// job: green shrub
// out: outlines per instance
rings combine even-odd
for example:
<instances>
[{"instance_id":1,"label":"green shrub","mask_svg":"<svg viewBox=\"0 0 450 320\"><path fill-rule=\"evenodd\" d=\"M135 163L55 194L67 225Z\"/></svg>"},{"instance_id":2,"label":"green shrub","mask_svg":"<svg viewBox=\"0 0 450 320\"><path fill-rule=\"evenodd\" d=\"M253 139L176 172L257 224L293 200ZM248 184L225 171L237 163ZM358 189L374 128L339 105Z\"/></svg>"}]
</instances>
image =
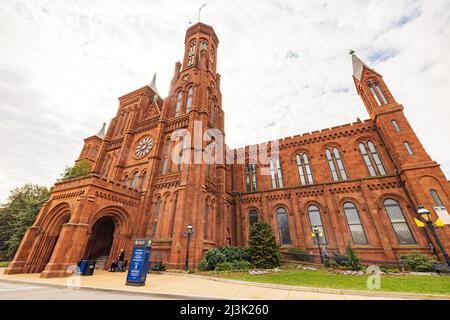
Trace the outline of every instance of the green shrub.
<instances>
[{"instance_id":1,"label":"green shrub","mask_svg":"<svg viewBox=\"0 0 450 320\"><path fill-rule=\"evenodd\" d=\"M438 262L435 258L428 255L417 253L411 253L409 254L405 254L400 256L400 260L405 264L406 268L412 271L421 272L427 272L434 271L434 265Z\"/></svg>"},{"instance_id":2,"label":"green shrub","mask_svg":"<svg viewBox=\"0 0 450 320\"><path fill-rule=\"evenodd\" d=\"M271 226L264 221L260 220L252 225L250 231L248 252L250 256L250 261L255 267L260 268L266 268L266 269L278 267L281 265L281 257L279 247L276 242L275 236Z\"/></svg>"},{"instance_id":3,"label":"green shrub","mask_svg":"<svg viewBox=\"0 0 450 320\"><path fill-rule=\"evenodd\" d=\"M62 181L76 178L84 176L90 173L91 171L91 164L88 160L84 159L79 161L72 167L66 167L64 171L61 175L61 179Z\"/></svg>"},{"instance_id":4,"label":"green shrub","mask_svg":"<svg viewBox=\"0 0 450 320\"><path fill-rule=\"evenodd\" d=\"M290 253L307 254L309 254L306 250L298 247L290 247L286 250Z\"/></svg>"},{"instance_id":5,"label":"green shrub","mask_svg":"<svg viewBox=\"0 0 450 320\"><path fill-rule=\"evenodd\" d=\"M348 243L346 247L346 256L347 260L346 262L346 266L352 270L358 271L362 269L362 266L358 257L356 253L353 249L350 243Z\"/></svg>"},{"instance_id":6,"label":"green shrub","mask_svg":"<svg viewBox=\"0 0 450 320\"><path fill-rule=\"evenodd\" d=\"M246 249L238 247L233 247L220 247L208 250L205 254L204 260L206 261L207 265L207 270L215 270L217 265L220 263L228 262L232 262L242 260L249 260L249 256Z\"/></svg>"},{"instance_id":7,"label":"green shrub","mask_svg":"<svg viewBox=\"0 0 450 320\"><path fill-rule=\"evenodd\" d=\"M208 264L206 260L204 259L203 259L199 262L198 266L198 270L201 271L208 271Z\"/></svg>"},{"instance_id":8,"label":"green shrub","mask_svg":"<svg viewBox=\"0 0 450 320\"><path fill-rule=\"evenodd\" d=\"M252 264L248 261L244 260L233 261L233 270L248 270L252 268Z\"/></svg>"},{"instance_id":9,"label":"green shrub","mask_svg":"<svg viewBox=\"0 0 450 320\"><path fill-rule=\"evenodd\" d=\"M217 264L215 270L218 271L230 271L234 270L234 264L231 262L222 262Z\"/></svg>"}]
</instances>

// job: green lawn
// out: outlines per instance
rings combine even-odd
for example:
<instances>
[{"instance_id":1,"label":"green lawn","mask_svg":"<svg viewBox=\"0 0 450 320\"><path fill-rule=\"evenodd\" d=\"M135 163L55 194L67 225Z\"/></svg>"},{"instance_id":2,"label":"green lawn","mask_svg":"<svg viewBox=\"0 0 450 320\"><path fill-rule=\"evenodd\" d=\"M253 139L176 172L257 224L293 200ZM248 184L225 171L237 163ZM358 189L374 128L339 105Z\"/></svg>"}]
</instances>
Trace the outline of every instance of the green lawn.
<instances>
[{"instance_id":1,"label":"green lawn","mask_svg":"<svg viewBox=\"0 0 450 320\"><path fill-rule=\"evenodd\" d=\"M7 267L9 263L10 262L4 261L0 261L0 267Z\"/></svg>"},{"instance_id":2,"label":"green lawn","mask_svg":"<svg viewBox=\"0 0 450 320\"><path fill-rule=\"evenodd\" d=\"M369 276L357 276L337 274L323 270L318 271L300 270L292 270L260 275L251 275L248 273L230 273L217 275L224 278L247 281L277 284L288 285L293 285L309 287L331 288L344 289L368 290L366 283ZM443 294L450 295L450 276L400 275L381 275L381 287L379 291L418 293Z\"/></svg>"}]
</instances>

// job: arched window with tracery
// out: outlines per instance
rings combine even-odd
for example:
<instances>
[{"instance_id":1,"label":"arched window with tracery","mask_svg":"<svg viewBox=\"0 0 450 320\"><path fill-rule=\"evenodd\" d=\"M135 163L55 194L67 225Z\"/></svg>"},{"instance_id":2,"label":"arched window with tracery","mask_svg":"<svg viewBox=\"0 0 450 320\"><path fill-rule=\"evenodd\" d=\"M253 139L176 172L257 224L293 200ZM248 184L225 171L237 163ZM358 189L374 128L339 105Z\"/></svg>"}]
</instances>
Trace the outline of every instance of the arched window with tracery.
<instances>
[{"instance_id":1,"label":"arched window with tracery","mask_svg":"<svg viewBox=\"0 0 450 320\"><path fill-rule=\"evenodd\" d=\"M182 101L183 94L182 91L179 91L177 95L177 101L176 103L174 116L176 117L180 115L180 113Z\"/></svg>"},{"instance_id":2,"label":"arched window with tracery","mask_svg":"<svg viewBox=\"0 0 450 320\"><path fill-rule=\"evenodd\" d=\"M397 237L399 244L403 244L406 245L411 244L415 244L416 242L408 225L402 210L398 202L398 201L389 198L384 201L384 206L389 219L391 223L393 229Z\"/></svg>"},{"instance_id":3,"label":"arched window with tracery","mask_svg":"<svg viewBox=\"0 0 450 320\"><path fill-rule=\"evenodd\" d=\"M279 235L281 245L290 245L292 244L290 231L288 220L288 216L286 210L281 207L276 210L277 216L277 220Z\"/></svg>"},{"instance_id":4,"label":"arched window with tracery","mask_svg":"<svg viewBox=\"0 0 450 320\"><path fill-rule=\"evenodd\" d=\"M360 218L359 212L356 206L353 202L345 202L343 206L344 211L349 229L352 239L353 243L359 245L367 245L368 243L366 235L362 224Z\"/></svg>"},{"instance_id":5,"label":"arched window with tracery","mask_svg":"<svg viewBox=\"0 0 450 320\"><path fill-rule=\"evenodd\" d=\"M348 177L338 148L334 147L333 147L331 152L329 147L325 151L325 152L331 173L332 177L334 181L344 180L348 180Z\"/></svg>"},{"instance_id":6,"label":"arched window with tracery","mask_svg":"<svg viewBox=\"0 0 450 320\"><path fill-rule=\"evenodd\" d=\"M131 183L131 188L136 188L139 180L139 172L135 172L132 176Z\"/></svg>"},{"instance_id":7,"label":"arched window with tracery","mask_svg":"<svg viewBox=\"0 0 450 320\"><path fill-rule=\"evenodd\" d=\"M191 87L193 86L189 87L188 91L188 95L186 105L186 113L189 113L190 111L190 109L192 105L193 91L193 87Z\"/></svg>"},{"instance_id":8,"label":"arched window with tracery","mask_svg":"<svg viewBox=\"0 0 450 320\"><path fill-rule=\"evenodd\" d=\"M189 48L187 62L187 67L189 67L193 66L195 59L195 58L196 41L192 40L189 45Z\"/></svg>"},{"instance_id":9,"label":"arched window with tracery","mask_svg":"<svg viewBox=\"0 0 450 320\"><path fill-rule=\"evenodd\" d=\"M432 189L431 191L430 189L430 194L432 197L437 207L445 207L444 204L438 194L436 190Z\"/></svg>"},{"instance_id":10,"label":"arched window with tracery","mask_svg":"<svg viewBox=\"0 0 450 320\"><path fill-rule=\"evenodd\" d=\"M163 174L167 174L165 173L170 172L169 157L170 159L170 149L171 141L170 139L166 142L165 146L161 173Z\"/></svg>"},{"instance_id":11,"label":"arched window with tracery","mask_svg":"<svg viewBox=\"0 0 450 320\"><path fill-rule=\"evenodd\" d=\"M274 158L276 159L270 159L269 164L270 173L272 188L275 189L279 188L283 188L283 177L279 158Z\"/></svg>"},{"instance_id":12,"label":"arched window with tracery","mask_svg":"<svg viewBox=\"0 0 450 320\"><path fill-rule=\"evenodd\" d=\"M301 185L311 185L314 183L311 169L308 156L306 153L300 153L296 155L296 161Z\"/></svg>"},{"instance_id":13,"label":"arched window with tracery","mask_svg":"<svg viewBox=\"0 0 450 320\"><path fill-rule=\"evenodd\" d=\"M370 141L366 141L368 142L363 142L359 143L359 148L364 161L369 172L370 176L374 177L375 176L385 176L386 172L374 144Z\"/></svg>"},{"instance_id":14,"label":"arched window with tracery","mask_svg":"<svg viewBox=\"0 0 450 320\"><path fill-rule=\"evenodd\" d=\"M255 223L258 221L258 213L255 209L251 209L249 213L249 225L250 227Z\"/></svg>"},{"instance_id":15,"label":"arched window with tracery","mask_svg":"<svg viewBox=\"0 0 450 320\"><path fill-rule=\"evenodd\" d=\"M123 180L123 186L128 187L129 178L128 175L125 175L125 176Z\"/></svg>"},{"instance_id":16,"label":"arched window with tracery","mask_svg":"<svg viewBox=\"0 0 450 320\"><path fill-rule=\"evenodd\" d=\"M324 230L319 207L315 205L309 205L307 211L308 211L308 215L311 227L311 232L313 232L314 228L317 227L319 231L320 235L319 239L321 244L326 244L327 242L326 236ZM314 237L314 244L318 245L317 244L317 239L318 238Z\"/></svg>"}]
</instances>

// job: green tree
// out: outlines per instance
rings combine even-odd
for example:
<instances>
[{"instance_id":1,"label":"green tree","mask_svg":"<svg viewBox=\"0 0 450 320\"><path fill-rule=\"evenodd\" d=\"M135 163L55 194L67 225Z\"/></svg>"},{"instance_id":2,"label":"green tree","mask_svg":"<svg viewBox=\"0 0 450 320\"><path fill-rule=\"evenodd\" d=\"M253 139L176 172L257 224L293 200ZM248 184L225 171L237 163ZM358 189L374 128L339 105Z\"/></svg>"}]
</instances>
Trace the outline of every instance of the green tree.
<instances>
[{"instance_id":1,"label":"green tree","mask_svg":"<svg viewBox=\"0 0 450 320\"><path fill-rule=\"evenodd\" d=\"M260 220L252 225L248 242L249 246L248 251L251 261L254 266L258 268L272 268L280 266L281 262L281 257L279 247L276 242L275 236L271 226L264 221Z\"/></svg>"},{"instance_id":2,"label":"green tree","mask_svg":"<svg viewBox=\"0 0 450 320\"><path fill-rule=\"evenodd\" d=\"M67 166L64 171L61 175L61 179L59 180L66 180L81 177L86 175L90 173L91 171L91 164L88 160L84 159L79 161L72 167Z\"/></svg>"},{"instance_id":3,"label":"green tree","mask_svg":"<svg viewBox=\"0 0 450 320\"><path fill-rule=\"evenodd\" d=\"M34 222L43 204L49 199L51 191L46 187L30 184L26 184L26 185L12 190L6 203L0 207L0 259L12 259L28 227L30 227Z\"/></svg>"},{"instance_id":4,"label":"green tree","mask_svg":"<svg viewBox=\"0 0 450 320\"><path fill-rule=\"evenodd\" d=\"M346 263L347 267L353 270L357 271L362 269L362 266L360 260L352 247L350 242L348 242L346 248L345 252L346 254Z\"/></svg>"}]
</instances>

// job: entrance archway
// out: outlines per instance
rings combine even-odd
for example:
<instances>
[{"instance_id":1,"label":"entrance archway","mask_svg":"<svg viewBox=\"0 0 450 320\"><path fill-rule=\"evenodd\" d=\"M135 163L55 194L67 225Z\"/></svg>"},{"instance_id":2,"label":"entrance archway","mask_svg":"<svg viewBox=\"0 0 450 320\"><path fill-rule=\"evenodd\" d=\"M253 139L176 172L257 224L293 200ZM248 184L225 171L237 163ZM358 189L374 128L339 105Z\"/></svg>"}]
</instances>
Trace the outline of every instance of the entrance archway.
<instances>
[{"instance_id":1,"label":"entrance archway","mask_svg":"<svg viewBox=\"0 0 450 320\"><path fill-rule=\"evenodd\" d=\"M108 258L109 256L114 239L114 235L116 227L114 222L111 217L105 217L100 219L96 222L92 228L91 236L89 242L85 256L87 259L94 260L102 259L104 260Z\"/></svg>"}]
</instances>

